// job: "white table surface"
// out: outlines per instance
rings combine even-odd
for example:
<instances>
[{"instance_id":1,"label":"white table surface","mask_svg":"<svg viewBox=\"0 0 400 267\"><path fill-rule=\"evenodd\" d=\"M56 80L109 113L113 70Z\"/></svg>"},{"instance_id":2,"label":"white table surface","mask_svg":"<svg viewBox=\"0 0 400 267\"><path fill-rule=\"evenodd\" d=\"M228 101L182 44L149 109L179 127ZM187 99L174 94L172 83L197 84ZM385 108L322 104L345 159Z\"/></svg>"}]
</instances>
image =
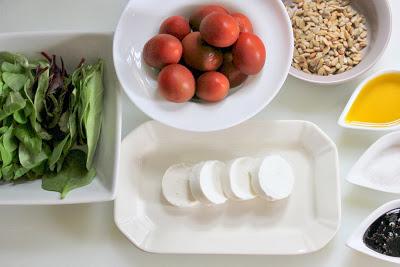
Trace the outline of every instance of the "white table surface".
<instances>
[{"instance_id":1,"label":"white table surface","mask_svg":"<svg viewBox=\"0 0 400 267\"><path fill-rule=\"evenodd\" d=\"M359 147L366 148L378 138L381 134L369 134L353 131L337 129L335 121L328 121L320 126L327 132L332 131L336 133L332 138L337 142L341 159L342 187L342 225L336 237L323 249L313 254L298 256L269 256L179 255L159 255L142 252L133 245L119 232L113 221L113 202L96 204L60 206L10 206L0 207L0 267L22 266L39 267L54 266L60 267L73 266L97 267L106 266L138 266L142 267L155 266L183 266L187 267L204 266L246 266L309 267L318 266L347 267L368 266L385 267L394 266L354 252L345 246L345 241L362 219L380 205L397 197L372 191L348 184L344 178L351 165L362 152ZM113 31L127 0L0 0L0 32L51 30ZM295 106L287 108L287 112L280 114L267 111L278 106L293 95L314 95L326 94L327 98L340 97L332 100L332 112L337 112L346 102L357 82L352 82L341 86L320 88L289 77L277 99L258 116L267 118L274 117L282 119L312 119L321 115L312 113L321 108L322 103L315 103L315 107L301 105L306 102L298 98ZM388 67L400 67L400 31L399 0L390 0L393 11L393 30L391 42L384 56L370 73L376 70ZM123 96L123 128L123 137L140 123L148 119L139 111ZM296 116L296 109L306 112L307 116Z\"/></svg>"}]
</instances>

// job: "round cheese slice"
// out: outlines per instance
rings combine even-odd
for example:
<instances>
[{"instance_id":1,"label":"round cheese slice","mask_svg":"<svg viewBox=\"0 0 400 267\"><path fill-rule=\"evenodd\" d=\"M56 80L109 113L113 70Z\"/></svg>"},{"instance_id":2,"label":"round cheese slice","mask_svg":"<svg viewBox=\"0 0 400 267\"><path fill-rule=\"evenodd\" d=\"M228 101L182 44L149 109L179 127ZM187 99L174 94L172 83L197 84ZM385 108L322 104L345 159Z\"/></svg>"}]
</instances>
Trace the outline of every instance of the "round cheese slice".
<instances>
[{"instance_id":1,"label":"round cheese slice","mask_svg":"<svg viewBox=\"0 0 400 267\"><path fill-rule=\"evenodd\" d=\"M259 196L266 198L267 200L274 201L283 199L289 197L293 189L294 183L294 176L292 168L286 160L280 156L276 155L271 155L266 157L262 160L258 170L258 175L252 177L252 184L253 188Z\"/></svg>"},{"instance_id":2,"label":"round cheese slice","mask_svg":"<svg viewBox=\"0 0 400 267\"><path fill-rule=\"evenodd\" d=\"M189 178L191 170L193 165L181 163L179 164L173 165L167 169L163 177L162 182L162 192L167 201L171 204L178 207L190 207L194 206L199 203L193 196L190 189Z\"/></svg>"},{"instance_id":3,"label":"round cheese slice","mask_svg":"<svg viewBox=\"0 0 400 267\"><path fill-rule=\"evenodd\" d=\"M222 176L222 183L225 194L231 199L240 200L247 200L254 199L256 196L251 184L252 177L256 175L257 160L249 157L242 157L229 161L227 164L227 175Z\"/></svg>"},{"instance_id":4,"label":"round cheese slice","mask_svg":"<svg viewBox=\"0 0 400 267\"><path fill-rule=\"evenodd\" d=\"M196 164L193 168L190 177L190 188L193 195L197 200L204 204L210 205L217 204L221 204L227 201L222 188L221 177L226 175L225 164L219 161L207 161Z\"/></svg>"}]
</instances>

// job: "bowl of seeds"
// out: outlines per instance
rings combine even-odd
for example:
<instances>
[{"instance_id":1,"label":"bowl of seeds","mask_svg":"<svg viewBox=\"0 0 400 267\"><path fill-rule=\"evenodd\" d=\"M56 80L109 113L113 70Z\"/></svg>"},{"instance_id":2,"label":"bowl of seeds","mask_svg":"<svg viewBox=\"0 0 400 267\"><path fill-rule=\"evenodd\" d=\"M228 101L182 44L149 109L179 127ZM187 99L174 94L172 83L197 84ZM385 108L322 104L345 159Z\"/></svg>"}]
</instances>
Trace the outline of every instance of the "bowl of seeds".
<instances>
[{"instance_id":1,"label":"bowl of seeds","mask_svg":"<svg viewBox=\"0 0 400 267\"><path fill-rule=\"evenodd\" d=\"M390 8L387 0L285 0L284 2L291 20L294 34L294 54L290 74L300 79L319 84L336 84L345 82L355 78L367 71L378 61L386 48L390 38L392 26L392 20Z\"/></svg>"}]
</instances>

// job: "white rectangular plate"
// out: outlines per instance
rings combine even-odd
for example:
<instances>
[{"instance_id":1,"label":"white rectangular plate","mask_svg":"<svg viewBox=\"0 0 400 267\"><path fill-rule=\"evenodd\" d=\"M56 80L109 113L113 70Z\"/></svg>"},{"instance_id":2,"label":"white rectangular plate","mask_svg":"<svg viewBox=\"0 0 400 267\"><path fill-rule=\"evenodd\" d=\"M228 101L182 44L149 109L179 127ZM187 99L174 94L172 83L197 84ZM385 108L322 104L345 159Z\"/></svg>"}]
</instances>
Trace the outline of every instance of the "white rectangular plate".
<instances>
[{"instance_id":1,"label":"white rectangular plate","mask_svg":"<svg viewBox=\"0 0 400 267\"><path fill-rule=\"evenodd\" d=\"M318 250L328 243L336 233L340 222L340 200L337 151L334 143L314 124L303 121L251 121L227 130L209 133L193 133L170 128L154 121L150 121L137 128L124 139L121 150L120 173L117 185L117 197L115 203L115 221L120 230L137 246L146 251L162 253L247 254L302 254ZM202 206L182 209L169 205L161 194L161 180L164 172L172 164L183 162L195 162L208 159L227 160L242 156L262 156L270 153L277 153L284 157L293 166L296 182L290 199L273 203L260 199L244 202L229 201L223 205L211 207Z\"/></svg>"},{"instance_id":2,"label":"white rectangular plate","mask_svg":"<svg viewBox=\"0 0 400 267\"><path fill-rule=\"evenodd\" d=\"M114 182L117 171L117 166L121 133L121 116L120 91L113 66L112 55L112 43L113 37L112 33L47 32L38 32L36 33L13 33L0 35L0 51L8 51L21 53L31 58L41 58L40 51L63 57L67 69L70 73L77 65L83 56L88 63L94 63L100 58L104 58L104 89L103 118L101 134L94 161L97 173L92 183L84 187L73 190L64 199L60 199L60 193L46 191L41 188L41 180L37 180L23 183L11 184L0 184L0 205L4 204L17 205L22 204L26 205L37 204L65 204L94 202L112 200L115 194Z\"/></svg>"}]
</instances>

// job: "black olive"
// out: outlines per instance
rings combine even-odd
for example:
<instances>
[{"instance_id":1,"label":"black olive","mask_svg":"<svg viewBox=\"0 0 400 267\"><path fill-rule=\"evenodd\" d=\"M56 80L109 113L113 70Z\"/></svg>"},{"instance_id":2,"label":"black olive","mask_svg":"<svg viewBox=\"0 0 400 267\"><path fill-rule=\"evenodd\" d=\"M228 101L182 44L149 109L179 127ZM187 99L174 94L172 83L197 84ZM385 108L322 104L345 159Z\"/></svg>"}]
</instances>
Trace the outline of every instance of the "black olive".
<instances>
[{"instance_id":1,"label":"black olive","mask_svg":"<svg viewBox=\"0 0 400 267\"><path fill-rule=\"evenodd\" d=\"M363 240L367 247L379 253L390 256L396 257L400 257L400 208L389 211L381 216L374 222L371 225L367 230L364 235Z\"/></svg>"}]
</instances>

